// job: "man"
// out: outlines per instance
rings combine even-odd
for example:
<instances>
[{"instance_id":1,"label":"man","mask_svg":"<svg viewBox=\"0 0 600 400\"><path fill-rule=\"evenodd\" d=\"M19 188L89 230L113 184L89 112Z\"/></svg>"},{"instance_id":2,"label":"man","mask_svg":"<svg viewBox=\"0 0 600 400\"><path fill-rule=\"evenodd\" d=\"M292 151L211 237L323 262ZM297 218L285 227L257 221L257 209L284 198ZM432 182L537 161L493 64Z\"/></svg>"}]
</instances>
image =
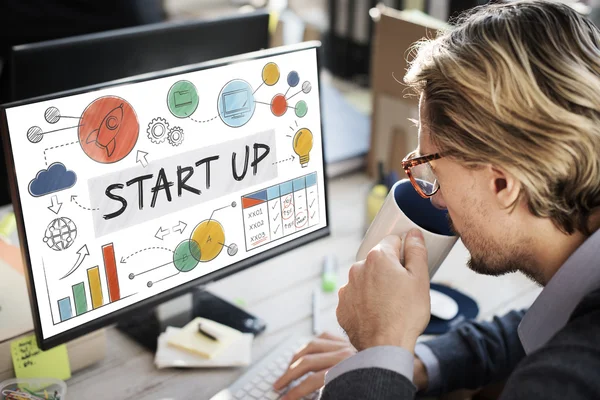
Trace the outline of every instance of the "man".
<instances>
[{"instance_id":1,"label":"man","mask_svg":"<svg viewBox=\"0 0 600 400\"><path fill-rule=\"evenodd\" d=\"M468 323L432 341L415 345L430 317L426 250L421 233L413 229L402 243L398 237L387 237L369 253L367 259L351 266L348 284L339 290L338 320L358 353L345 341L332 337L319 338L297 354L285 375L276 384L277 389L310 371L316 372L286 395L290 400L325 383L322 399L412 399L418 390L437 394L463 388L475 388L506 380L501 399L600 399L600 233L600 30L567 6L555 2L525 1L484 6L465 16L453 30L417 46L418 53L404 80L420 94L419 149L403 164L416 176L432 184L418 187L436 206L447 209L455 230L471 254L469 266L477 272L494 276L520 270L545 287L526 315L514 312L488 323ZM404 246L405 265L399 263L400 247Z\"/></svg>"}]
</instances>

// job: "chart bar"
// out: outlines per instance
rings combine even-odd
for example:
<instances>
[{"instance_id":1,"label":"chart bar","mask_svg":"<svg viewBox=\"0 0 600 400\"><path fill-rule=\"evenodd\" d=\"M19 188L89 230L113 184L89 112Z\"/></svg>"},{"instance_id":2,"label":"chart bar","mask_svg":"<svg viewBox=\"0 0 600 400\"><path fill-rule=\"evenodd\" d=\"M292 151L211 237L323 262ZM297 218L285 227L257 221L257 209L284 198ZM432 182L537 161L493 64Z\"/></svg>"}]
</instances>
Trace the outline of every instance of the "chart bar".
<instances>
[{"instance_id":1,"label":"chart bar","mask_svg":"<svg viewBox=\"0 0 600 400\"><path fill-rule=\"evenodd\" d=\"M87 270L88 280L89 286L92 305L92 308L95 309L103 305L103 299L102 288L100 278L99 266L96 266Z\"/></svg>"},{"instance_id":2,"label":"chart bar","mask_svg":"<svg viewBox=\"0 0 600 400\"><path fill-rule=\"evenodd\" d=\"M109 296L110 302L116 301L120 299L120 290L117 269L116 260L115 256L113 243L111 243L106 245L102 246L102 250L106 274Z\"/></svg>"},{"instance_id":3,"label":"chart bar","mask_svg":"<svg viewBox=\"0 0 600 400\"><path fill-rule=\"evenodd\" d=\"M72 318L72 309L70 299L71 298L67 297L62 299L58 300L58 305L61 322L69 319Z\"/></svg>"},{"instance_id":4,"label":"chart bar","mask_svg":"<svg viewBox=\"0 0 600 400\"><path fill-rule=\"evenodd\" d=\"M72 286L73 296L75 305L75 309L76 315L82 314L88 311L87 306L87 302L85 290L84 282L82 282Z\"/></svg>"}]
</instances>

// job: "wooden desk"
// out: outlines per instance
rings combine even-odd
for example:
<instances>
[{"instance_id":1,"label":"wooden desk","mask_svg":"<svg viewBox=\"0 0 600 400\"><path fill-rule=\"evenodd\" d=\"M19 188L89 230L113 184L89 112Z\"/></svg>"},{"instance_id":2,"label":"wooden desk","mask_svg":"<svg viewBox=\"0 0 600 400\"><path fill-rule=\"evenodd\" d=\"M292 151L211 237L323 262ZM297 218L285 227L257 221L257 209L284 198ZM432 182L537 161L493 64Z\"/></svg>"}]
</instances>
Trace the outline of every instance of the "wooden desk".
<instances>
[{"instance_id":1,"label":"wooden desk","mask_svg":"<svg viewBox=\"0 0 600 400\"><path fill-rule=\"evenodd\" d=\"M320 284L320 273L324 254L335 254L340 267L340 283L344 283L364 231L365 200L372 183L363 173L329 180L331 236L285 254L211 285L210 290L226 299L244 298L249 311L265 319L268 324L267 330L254 341L253 360L259 360L280 341L292 334L311 334L311 291ZM153 355L113 328L108 328L107 333L108 347L106 359L96 365L77 373L68 382L68 399L208 399L243 373L243 368L183 370L177 369L157 370L153 363ZM449 284L472 296L479 302L481 319L515 308L526 307L535 299L540 289L522 275L514 274L501 277L478 276L464 265L468 254L459 241L433 281ZM341 333L335 317L337 293L323 295L321 307L323 329Z\"/></svg>"}]
</instances>

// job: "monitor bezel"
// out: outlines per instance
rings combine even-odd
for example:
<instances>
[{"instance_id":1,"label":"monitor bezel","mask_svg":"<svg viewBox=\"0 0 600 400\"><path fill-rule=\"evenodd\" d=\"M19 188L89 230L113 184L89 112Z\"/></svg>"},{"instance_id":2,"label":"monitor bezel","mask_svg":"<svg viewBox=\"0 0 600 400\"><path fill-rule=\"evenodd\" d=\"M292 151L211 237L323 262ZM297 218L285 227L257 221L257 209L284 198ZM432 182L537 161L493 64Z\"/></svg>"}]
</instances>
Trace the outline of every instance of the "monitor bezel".
<instances>
[{"instance_id":1,"label":"monitor bezel","mask_svg":"<svg viewBox=\"0 0 600 400\"><path fill-rule=\"evenodd\" d=\"M25 275L38 345L43 351L110 325L143 308L150 308L189 292L195 288L213 282L249 268L330 234L330 221L328 197L328 180L325 171L325 154L323 134L322 96L319 90L319 104L321 136L321 143L323 154L322 163L324 184L325 214L326 225L322 228L218 270L103 316L45 339L42 336L41 323L28 245L16 176L16 173L5 109L84 93L112 87L122 86L224 66L245 61L256 60L315 48L318 74L317 81L319 89L321 89L322 50L321 43L316 41L297 44L253 52L231 57L154 72L66 91L0 105L0 136L2 137L13 207L17 222L18 233L21 246L22 257L25 263Z\"/></svg>"}]
</instances>

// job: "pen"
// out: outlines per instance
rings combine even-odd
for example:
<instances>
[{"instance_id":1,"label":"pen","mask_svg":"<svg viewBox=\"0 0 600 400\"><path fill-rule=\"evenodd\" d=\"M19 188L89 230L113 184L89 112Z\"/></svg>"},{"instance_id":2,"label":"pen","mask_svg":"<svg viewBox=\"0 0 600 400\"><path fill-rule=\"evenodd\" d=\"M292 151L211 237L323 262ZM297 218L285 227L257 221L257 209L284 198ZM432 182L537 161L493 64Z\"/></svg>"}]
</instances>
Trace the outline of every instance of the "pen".
<instances>
[{"instance_id":1,"label":"pen","mask_svg":"<svg viewBox=\"0 0 600 400\"><path fill-rule=\"evenodd\" d=\"M201 323L199 323L198 326L198 332L204 336L214 341L218 341L218 337L216 336L214 332L209 332L209 328L208 330L207 327L203 327Z\"/></svg>"},{"instance_id":2,"label":"pen","mask_svg":"<svg viewBox=\"0 0 600 400\"><path fill-rule=\"evenodd\" d=\"M317 287L313 290L312 301L312 329L314 335L318 335L321 332L319 316L320 306L320 291Z\"/></svg>"}]
</instances>

